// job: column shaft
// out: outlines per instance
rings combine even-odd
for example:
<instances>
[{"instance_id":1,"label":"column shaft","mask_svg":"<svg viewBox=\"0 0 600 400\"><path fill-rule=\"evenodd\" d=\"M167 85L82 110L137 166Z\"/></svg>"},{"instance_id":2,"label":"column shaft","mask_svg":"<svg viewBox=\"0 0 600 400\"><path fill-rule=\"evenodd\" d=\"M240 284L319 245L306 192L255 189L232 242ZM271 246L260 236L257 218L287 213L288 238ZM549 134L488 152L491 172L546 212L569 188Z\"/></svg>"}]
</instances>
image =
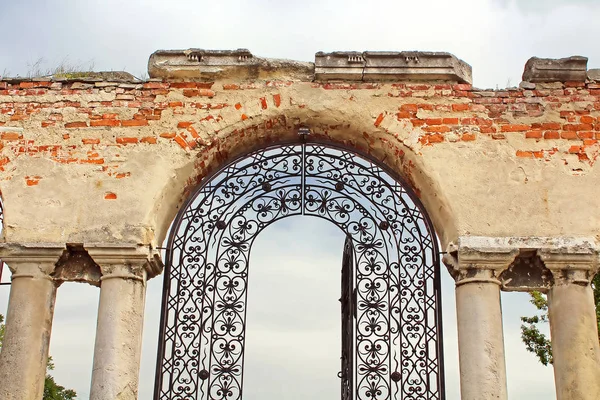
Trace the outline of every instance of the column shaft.
<instances>
[{"instance_id":1,"label":"column shaft","mask_svg":"<svg viewBox=\"0 0 600 400\"><path fill-rule=\"evenodd\" d=\"M548 297L555 380L557 400L577 399L582 400L600 400L600 353L595 309L592 288L588 285L567 283L554 286L550 291Z\"/></svg>"},{"instance_id":2,"label":"column shaft","mask_svg":"<svg viewBox=\"0 0 600 400\"><path fill-rule=\"evenodd\" d=\"M462 282L458 281L456 289L456 298L461 390L461 400L485 400L494 399L507 400L507 394L506 373L501 306L500 301L500 288L497 283L481 281Z\"/></svg>"},{"instance_id":3,"label":"column shaft","mask_svg":"<svg viewBox=\"0 0 600 400\"><path fill-rule=\"evenodd\" d=\"M42 399L43 393L56 293L56 286L50 277L14 274L11 287L3 346L0 355L0 398L5 400Z\"/></svg>"},{"instance_id":4,"label":"column shaft","mask_svg":"<svg viewBox=\"0 0 600 400\"><path fill-rule=\"evenodd\" d=\"M138 399L138 392L139 374L142 340L143 319L145 296L145 278L138 277L133 275L110 275L102 277L94 357L90 400L107 400L111 399L130 400Z\"/></svg>"}]
</instances>

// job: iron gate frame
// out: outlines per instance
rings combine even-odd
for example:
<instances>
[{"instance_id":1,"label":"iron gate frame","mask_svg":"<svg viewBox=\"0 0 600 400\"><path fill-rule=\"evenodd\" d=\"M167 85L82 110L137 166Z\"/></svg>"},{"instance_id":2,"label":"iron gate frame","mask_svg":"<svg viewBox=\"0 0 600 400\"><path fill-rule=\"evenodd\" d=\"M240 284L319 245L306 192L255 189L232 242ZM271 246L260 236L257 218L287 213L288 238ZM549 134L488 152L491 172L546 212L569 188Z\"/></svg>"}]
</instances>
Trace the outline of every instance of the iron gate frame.
<instances>
[{"instance_id":1,"label":"iron gate frame","mask_svg":"<svg viewBox=\"0 0 600 400\"><path fill-rule=\"evenodd\" d=\"M435 301L433 305L436 331L435 342L437 376L436 389L439 396L433 398L441 400L445 399L445 377L443 343L440 254L436 233L428 213L411 186L398 174L384 163L359 149L339 143L312 137L299 131L298 140L290 140L268 145L259 145L242 154L225 161L221 166L205 176L190 192L186 200L182 205L170 227L166 251L163 290L161 305L160 327L155 380L155 400L161 399L161 388L163 373L166 327L171 269L173 264L173 251L175 239L182 226L184 215L196 199L204 186L211 182L230 167L259 153L290 146L301 146L303 154L307 145L318 146L349 154L368 163L390 177L401 188L417 210L423 220L426 230L426 234L431 240L431 267L433 271L433 288L435 295ZM302 176L295 175L301 179L301 186L300 191L302 199L301 212L274 219L268 223L254 235L250 242L248 254L250 253L254 239L264 228L281 219L295 215L312 215L329 221L345 232L334 220L314 214L305 214L306 177L304 175L306 168L304 157L301 169ZM397 383L401 380L401 373L388 371L391 380ZM401 398L412 399L425 399L418 393L414 393L417 397L400 394ZM243 372L240 387L239 399L242 399L243 377ZM355 387L355 397L359 400L359 390ZM375 392L369 400L379 400ZM245 337L246 322L244 309L244 341ZM397 398L390 392L386 399ZM358 342L355 342L355 354L358 354ZM429 376L427 376L426 388L430 386ZM212 399L209 388L207 398ZM426 305L423 317L427 318ZM204 371L200 371L201 380L208 377L201 377ZM244 362L242 353L242 371ZM403 199L405 196L397 195Z\"/></svg>"}]
</instances>

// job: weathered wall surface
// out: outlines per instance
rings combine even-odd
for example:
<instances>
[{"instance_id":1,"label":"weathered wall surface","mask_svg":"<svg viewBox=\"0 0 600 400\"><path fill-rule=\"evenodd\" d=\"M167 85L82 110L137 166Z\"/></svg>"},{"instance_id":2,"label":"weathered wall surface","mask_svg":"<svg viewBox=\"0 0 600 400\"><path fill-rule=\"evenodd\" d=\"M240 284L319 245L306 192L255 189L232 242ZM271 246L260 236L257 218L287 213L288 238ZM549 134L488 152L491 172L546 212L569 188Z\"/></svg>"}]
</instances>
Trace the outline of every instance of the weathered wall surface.
<instances>
[{"instance_id":1,"label":"weathered wall surface","mask_svg":"<svg viewBox=\"0 0 600 400\"><path fill-rule=\"evenodd\" d=\"M147 82L76 81L0 81L0 183L5 211L4 239L8 242L57 242L61 243L126 242L158 245L162 240L179 207L200 179L234 157L262 145L296 139L298 126L310 127L314 135L366 151L399 173L418 192L441 237L443 246L461 236L509 237L514 236L597 236L600 229L600 169L596 164L600 150L600 82L526 83L519 89L480 91L467 84L437 83L313 82L291 73L288 77L279 73L274 78L262 75L218 79L208 82L151 80Z\"/></svg>"}]
</instances>

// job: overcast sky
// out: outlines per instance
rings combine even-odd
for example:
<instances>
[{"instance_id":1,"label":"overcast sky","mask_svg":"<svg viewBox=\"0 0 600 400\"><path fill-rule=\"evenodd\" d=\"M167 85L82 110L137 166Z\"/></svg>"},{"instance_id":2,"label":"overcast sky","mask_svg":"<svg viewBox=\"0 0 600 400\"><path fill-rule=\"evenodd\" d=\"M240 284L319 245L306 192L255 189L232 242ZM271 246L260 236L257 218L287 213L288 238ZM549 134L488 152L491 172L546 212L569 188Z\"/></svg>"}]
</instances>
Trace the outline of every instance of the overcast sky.
<instances>
[{"instance_id":1,"label":"overcast sky","mask_svg":"<svg viewBox=\"0 0 600 400\"><path fill-rule=\"evenodd\" d=\"M313 61L316 51L355 50L421 50L450 52L473 66L474 85L480 88L518 86L525 62L532 56L560 58L578 54L589 57L589 68L600 68L600 0L512 0L396 1L318 0L290 1L274 0L218 1L186 0L0 0L0 75L26 75L36 61L43 58L42 68L51 68L63 62L101 70L125 70L139 76L145 73L148 56L157 49L183 49L191 47L214 49L248 48L258 56ZM259 236L252 253L253 278L250 296L246 389L247 399L330 399L338 396L339 344L339 271L343 236L334 226L313 218L295 218L275 224ZM57 382L77 390L80 399L88 399L98 298L98 289L86 285L68 283L59 288L51 349L56 365ZM503 294L504 322L510 399L554 399L552 368L542 367L520 342L519 317L532 311L525 294ZM140 398L151 399L155 364L162 277L149 281ZM453 283L444 270L443 277L447 399L459 400L458 371ZM0 285L0 313L5 313L9 289ZM265 300L276 299L278 307L267 308Z\"/></svg>"},{"instance_id":2,"label":"overcast sky","mask_svg":"<svg viewBox=\"0 0 600 400\"><path fill-rule=\"evenodd\" d=\"M600 32L600 0L455 0L451 1L357 0L313 0L293 1L271 0L221 0L208 2L200 0L0 0L0 72L25 75L29 65L42 58L49 69L65 60L72 64L87 66L91 63L96 70L126 70L138 76L145 72L148 56L157 49L183 49L191 47L214 49L249 48L255 55L313 61L316 51L355 50L423 50L451 52L473 66L474 85L484 88L519 84L525 61L532 56L546 57L589 56L590 66L600 68L600 47L597 42Z\"/></svg>"}]
</instances>

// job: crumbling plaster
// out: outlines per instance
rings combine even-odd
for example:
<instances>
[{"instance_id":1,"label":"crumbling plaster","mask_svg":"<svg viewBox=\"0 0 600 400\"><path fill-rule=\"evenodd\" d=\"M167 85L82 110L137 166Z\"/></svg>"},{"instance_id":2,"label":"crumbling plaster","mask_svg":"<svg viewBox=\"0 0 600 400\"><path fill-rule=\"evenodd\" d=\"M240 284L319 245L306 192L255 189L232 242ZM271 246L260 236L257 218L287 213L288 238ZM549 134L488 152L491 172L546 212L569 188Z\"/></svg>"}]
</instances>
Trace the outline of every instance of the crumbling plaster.
<instances>
[{"instance_id":1,"label":"crumbling plaster","mask_svg":"<svg viewBox=\"0 0 600 400\"><path fill-rule=\"evenodd\" d=\"M599 230L599 170L594 165L599 146L576 135L574 140L561 135L568 122L579 123L581 115L600 120L600 96L594 82L571 84L562 82L526 84L522 88L500 91L479 91L468 84L439 81L399 82L316 82L306 77L307 65L288 63L284 74L275 68L271 77L268 68L251 74L239 66L230 74L220 71L209 81L203 78L166 78L141 82L66 80L0 81L0 132L2 139L0 183L5 211L4 239L8 242L109 243L131 243L160 246L182 203L204 177L238 156L264 145L296 140L298 127L310 127L312 137L342 143L366 152L402 177L418 194L435 226L443 247L463 236L506 237L526 237L597 236ZM543 134L557 130L560 137L531 138L528 132ZM600 132L600 123L591 124L592 142ZM560 129L535 128L542 124L560 125ZM481 119L470 124L466 119Z\"/></svg>"}]
</instances>

